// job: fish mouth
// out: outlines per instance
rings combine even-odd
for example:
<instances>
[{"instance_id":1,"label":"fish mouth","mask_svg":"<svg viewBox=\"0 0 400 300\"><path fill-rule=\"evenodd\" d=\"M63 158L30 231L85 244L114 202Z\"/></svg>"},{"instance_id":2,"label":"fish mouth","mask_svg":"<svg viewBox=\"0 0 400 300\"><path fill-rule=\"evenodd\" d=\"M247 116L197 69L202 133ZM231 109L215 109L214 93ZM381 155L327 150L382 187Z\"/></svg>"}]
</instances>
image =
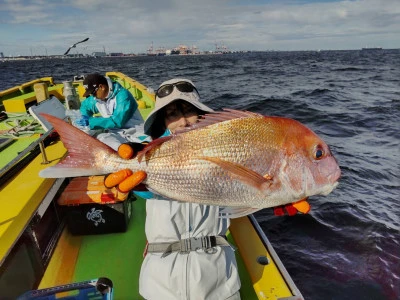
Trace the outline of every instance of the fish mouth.
<instances>
[{"instance_id":1,"label":"fish mouth","mask_svg":"<svg viewBox=\"0 0 400 300\"><path fill-rule=\"evenodd\" d=\"M325 186L324 189L321 190L320 194L326 196L332 192L339 184L339 182L337 181L333 183L333 184Z\"/></svg>"},{"instance_id":2,"label":"fish mouth","mask_svg":"<svg viewBox=\"0 0 400 300\"><path fill-rule=\"evenodd\" d=\"M338 165L332 170L332 169L330 170L332 171L325 175L326 180L326 184L321 187L319 195L320 194L325 196L329 194L338 186L340 177L341 177L341 171Z\"/></svg>"},{"instance_id":3,"label":"fish mouth","mask_svg":"<svg viewBox=\"0 0 400 300\"><path fill-rule=\"evenodd\" d=\"M332 173L328 175L328 178L329 182L334 183L338 183L336 182L340 179L341 175L341 170L338 165L338 167L332 172Z\"/></svg>"}]
</instances>

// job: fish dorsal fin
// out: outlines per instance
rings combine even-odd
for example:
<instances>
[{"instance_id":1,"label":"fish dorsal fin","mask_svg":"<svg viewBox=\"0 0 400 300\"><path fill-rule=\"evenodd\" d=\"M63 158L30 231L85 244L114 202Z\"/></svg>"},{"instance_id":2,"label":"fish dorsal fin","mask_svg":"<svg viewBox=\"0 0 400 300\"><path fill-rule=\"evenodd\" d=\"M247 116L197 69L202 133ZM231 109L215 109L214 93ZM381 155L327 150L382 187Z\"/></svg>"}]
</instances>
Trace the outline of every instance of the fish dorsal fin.
<instances>
[{"instance_id":1,"label":"fish dorsal fin","mask_svg":"<svg viewBox=\"0 0 400 300\"><path fill-rule=\"evenodd\" d=\"M198 157L198 159L206 160L216 164L230 173L241 181L259 190L264 190L269 187L272 181L272 177L268 175L263 176L256 172L250 169L236 163L223 160L219 158L213 157Z\"/></svg>"},{"instance_id":2,"label":"fish dorsal fin","mask_svg":"<svg viewBox=\"0 0 400 300\"><path fill-rule=\"evenodd\" d=\"M222 111L211 113L206 114L199 119L198 122L189 127L184 128L177 131L176 134L180 134L186 132L201 128L218 123L231 120L240 118L259 117L264 117L260 114L247 111L242 111L224 108Z\"/></svg>"},{"instance_id":3,"label":"fish dorsal fin","mask_svg":"<svg viewBox=\"0 0 400 300\"><path fill-rule=\"evenodd\" d=\"M172 135L168 136L167 136L156 139L147 144L142 150L138 152L137 157L138 161L141 162L143 158L146 154L148 152L156 147L169 140L174 136Z\"/></svg>"},{"instance_id":4,"label":"fish dorsal fin","mask_svg":"<svg viewBox=\"0 0 400 300\"><path fill-rule=\"evenodd\" d=\"M63 120L48 114L41 113L53 126L55 130L60 136L61 140L66 148L68 149L68 155L60 162L55 166L48 168L50 171L43 170L40 175L44 177L52 175L50 172L54 173L58 169L64 169L69 168L73 169L78 168L81 170L88 169L86 170L93 169L98 159L96 156L101 150L102 152L109 155L117 153L113 149Z\"/></svg>"}]
</instances>

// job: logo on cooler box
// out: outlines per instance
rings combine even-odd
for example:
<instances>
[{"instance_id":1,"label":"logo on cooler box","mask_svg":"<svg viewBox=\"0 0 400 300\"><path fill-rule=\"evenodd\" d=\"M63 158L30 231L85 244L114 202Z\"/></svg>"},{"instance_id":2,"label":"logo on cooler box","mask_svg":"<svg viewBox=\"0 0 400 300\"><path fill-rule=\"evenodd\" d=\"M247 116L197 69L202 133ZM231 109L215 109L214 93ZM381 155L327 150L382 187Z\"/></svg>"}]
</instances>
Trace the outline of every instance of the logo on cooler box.
<instances>
[{"instance_id":1,"label":"logo on cooler box","mask_svg":"<svg viewBox=\"0 0 400 300\"><path fill-rule=\"evenodd\" d=\"M98 226L99 223L105 223L105 221L102 216L102 210L97 210L94 208L93 208L86 214L86 218L90 221L93 221L95 226Z\"/></svg>"}]
</instances>

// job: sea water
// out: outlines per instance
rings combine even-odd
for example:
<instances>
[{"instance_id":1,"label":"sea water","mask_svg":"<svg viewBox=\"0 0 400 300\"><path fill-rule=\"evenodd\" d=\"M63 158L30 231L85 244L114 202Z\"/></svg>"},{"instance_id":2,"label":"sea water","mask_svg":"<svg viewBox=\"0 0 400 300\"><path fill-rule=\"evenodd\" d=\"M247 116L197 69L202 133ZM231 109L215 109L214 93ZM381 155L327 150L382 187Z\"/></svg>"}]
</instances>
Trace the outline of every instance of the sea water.
<instances>
[{"instance_id":1,"label":"sea water","mask_svg":"<svg viewBox=\"0 0 400 300\"><path fill-rule=\"evenodd\" d=\"M322 137L330 146L342 169L342 175L339 186L328 196L316 196L309 199L312 208L310 214L291 217L274 217L272 209L265 209L255 214L257 219L296 284L306 299L399 299L400 279L400 186L399 182L400 94L400 50L383 50L379 51L330 51L242 53L222 55L206 55L184 56L58 59L4 62L0 64L0 91L43 76L53 76L56 81L72 80L73 76L95 72L120 71L155 90L161 82L174 77L188 78L194 81L204 102L215 109L230 108L293 118L305 124Z\"/></svg>"}]
</instances>

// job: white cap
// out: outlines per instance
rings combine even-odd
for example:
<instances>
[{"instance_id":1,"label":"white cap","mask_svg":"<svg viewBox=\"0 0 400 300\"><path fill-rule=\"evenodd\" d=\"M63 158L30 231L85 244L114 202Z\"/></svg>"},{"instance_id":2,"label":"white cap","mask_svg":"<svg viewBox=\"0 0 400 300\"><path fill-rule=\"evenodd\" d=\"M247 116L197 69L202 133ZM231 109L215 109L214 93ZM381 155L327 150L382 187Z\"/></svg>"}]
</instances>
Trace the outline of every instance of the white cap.
<instances>
[{"instance_id":1,"label":"white cap","mask_svg":"<svg viewBox=\"0 0 400 300\"><path fill-rule=\"evenodd\" d=\"M157 113L163 108L173 102L178 100L182 100L187 102L191 104L200 110L204 112L213 112L213 110L200 102L200 97L198 93L195 88L192 92L182 92L178 90L178 89L174 87L172 93L164 97L160 98L156 96L156 101L154 110L150 113L144 123L144 133L149 135L151 130L150 129L152 125L157 117ZM164 82L158 87L161 87L165 85L177 83L182 81L187 82L191 84L195 87L195 86L191 80L179 78L175 78Z\"/></svg>"}]
</instances>

